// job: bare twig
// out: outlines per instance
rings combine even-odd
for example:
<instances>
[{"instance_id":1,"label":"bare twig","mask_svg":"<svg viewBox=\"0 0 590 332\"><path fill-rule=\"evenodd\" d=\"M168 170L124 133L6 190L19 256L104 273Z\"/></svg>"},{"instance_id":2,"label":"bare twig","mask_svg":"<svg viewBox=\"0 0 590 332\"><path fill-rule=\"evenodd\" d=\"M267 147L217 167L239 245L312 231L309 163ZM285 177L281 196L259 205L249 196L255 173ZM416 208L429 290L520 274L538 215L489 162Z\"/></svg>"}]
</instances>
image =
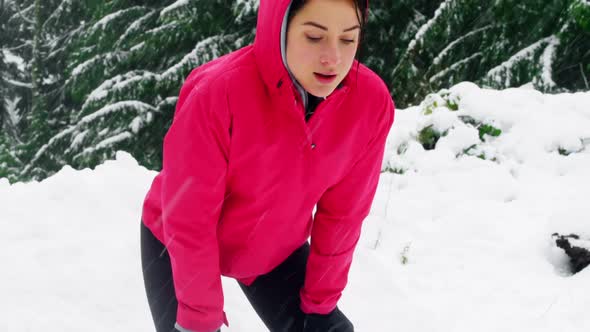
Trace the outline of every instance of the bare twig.
<instances>
[{"instance_id":1,"label":"bare twig","mask_svg":"<svg viewBox=\"0 0 590 332\"><path fill-rule=\"evenodd\" d=\"M588 81L583 70L583 68L582 63L579 63L580 70L586 86L586 89L590 89Z\"/></svg>"},{"instance_id":2,"label":"bare twig","mask_svg":"<svg viewBox=\"0 0 590 332\"><path fill-rule=\"evenodd\" d=\"M17 14L25 21L30 24L35 25L35 22L34 21L29 19L23 15L20 9L20 7L19 9L17 4Z\"/></svg>"}]
</instances>

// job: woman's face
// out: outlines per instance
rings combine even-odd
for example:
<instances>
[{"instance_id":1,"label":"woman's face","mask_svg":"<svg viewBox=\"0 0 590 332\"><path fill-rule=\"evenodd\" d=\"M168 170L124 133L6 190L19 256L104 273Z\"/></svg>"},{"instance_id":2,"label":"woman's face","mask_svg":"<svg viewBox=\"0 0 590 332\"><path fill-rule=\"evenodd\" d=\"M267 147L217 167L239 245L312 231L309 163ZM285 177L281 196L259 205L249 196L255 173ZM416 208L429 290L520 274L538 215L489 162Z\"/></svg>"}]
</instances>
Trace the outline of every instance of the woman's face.
<instances>
[{"instance_id":1,"label":"woman's face","mask_svg":"<svg viewBox=\"0 0 590 332\"><path fill-rule=\"evenodd\" d=\"M289 68L297 80L307 92L318 97L325 97L331 94L348 73L353 63L357 49L360 29L356 11L352 0L308 0L298 13L292 18L287 31L286 57ZM326 79L317 74L334 75Z\"/></svg>"}]
</instances>

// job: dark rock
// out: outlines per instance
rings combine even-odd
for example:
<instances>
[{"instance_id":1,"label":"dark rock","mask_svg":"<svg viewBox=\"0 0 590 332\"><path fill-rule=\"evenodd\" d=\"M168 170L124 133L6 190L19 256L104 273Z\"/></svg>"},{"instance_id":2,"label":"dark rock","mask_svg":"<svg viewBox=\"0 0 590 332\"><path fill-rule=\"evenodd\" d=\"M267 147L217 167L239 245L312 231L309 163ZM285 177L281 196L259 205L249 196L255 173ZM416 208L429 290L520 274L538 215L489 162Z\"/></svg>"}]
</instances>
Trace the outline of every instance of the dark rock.
<instances>
[{"instance_id":1,"label":"dark rock","mask_svg":"<svg viewBox=\"0 0 590 332\"><path fill-rule=\"evenodd\" d=\"M551 235L555 240L557 246L563 249L570 258L571 269L574 274L579 272L589 265L590 265L590 250L586 248L578 246L572 245L570 242L571 239L583 241L588 243L588 248L590 248L590 239L583 239L581 240L579 236L575 234L565 235L559 235L557 232Z\"/></svg>"}]
</instances>

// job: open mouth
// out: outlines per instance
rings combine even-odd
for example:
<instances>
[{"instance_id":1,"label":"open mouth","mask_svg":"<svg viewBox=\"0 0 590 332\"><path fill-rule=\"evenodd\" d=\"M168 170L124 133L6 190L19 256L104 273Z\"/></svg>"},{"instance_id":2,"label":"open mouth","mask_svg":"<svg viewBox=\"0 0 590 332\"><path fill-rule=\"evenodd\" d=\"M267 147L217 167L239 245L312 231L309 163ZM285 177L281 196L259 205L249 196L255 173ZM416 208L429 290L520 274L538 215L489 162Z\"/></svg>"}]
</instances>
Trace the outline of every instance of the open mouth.
<instances>
[{"instance_id":1,"label":"open mouth","mask_svg":"<svg viewBox=\"0 0 590 332\"><path fill-rule=\"evenodd\" d=\"M314 76L315 76L317 80L323 83L329 83L333 81L336 77L337 76L336 74L332 75L326 75L314 72Z\"/></svg>"}]
</instances>

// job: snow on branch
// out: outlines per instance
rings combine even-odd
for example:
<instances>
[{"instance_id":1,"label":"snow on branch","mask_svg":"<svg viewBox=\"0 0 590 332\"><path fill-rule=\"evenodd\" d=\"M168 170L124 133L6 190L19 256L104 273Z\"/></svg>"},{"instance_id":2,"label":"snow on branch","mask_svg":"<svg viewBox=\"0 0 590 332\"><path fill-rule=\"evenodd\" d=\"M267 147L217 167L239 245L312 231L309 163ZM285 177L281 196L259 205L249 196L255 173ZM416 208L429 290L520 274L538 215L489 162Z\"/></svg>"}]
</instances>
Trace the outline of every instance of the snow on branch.
<instances>
[{"instance_id":1,"label":"snow on branch","mask_svg":"<svg viewBox=\"0 0 590 332\"><path fill-rule=\"evenodd\" d=\"M189 4L189 0L177 0L177 1L170 5L164 8L160 11L160 17L163 17L168 16L172 13L177 11L178 10L183 7L185 7Z\"/></svg>"},{"instance_id":2,"label":"snow on branch","mask_svg":"<svg viewBox=\"0 0 590 332\"><path fill-rule=\"evenodd\" d=\"M113 113L119 112L134 111L139 114L145 113L149 111L155 111L154 107L145 103L137 101L121 101L104 107L91 114L88 115L83 118L75 125L71 126L52 137L47 144L43 145L36 153L29 164L23 169L22 174L26 174L37 161L50 147L63 138L69 135L74 135L84 131L84 128L88 128L91 123L105 118ZM80 140L75 140L78 145Z\"/></svg>"},{"instance_id":3,"label":"snow on branch","mask_svg":"<svg viewBox=\"0 0 590 332\"><path fill-rule=\"evenodd\" d=\"M18 9L17 8L16 15L14 15L8 19L8 24L14 18L18 16L26 22L32 25L36 25L35 24L34 20L30 19L24 15L34 8L34 4L32 4L22 10ZM17 7L18 8L18 4Z\"/></svg>"},{"instance_id":4,"label":"snow on branch","mask_svg":"<svg viewBox=\"0 0 590 332\"><path fill-rule=\"evenodd\" d=\"M159 80L176 80L185 73L188 68L191 68L211 60L220 56L222 51L218 46L228 40L232 40L235 35L222 35L218 36L209 37L199 42L192 51L184 56L182 60L177 63L173 66L169 68L160 75Z\"/></svg>"},{"instance_id":5,"label":"snow on branch","mask_svg":"<svg viewBox=\"0 0 590 332\"><path fill-rule=\"evenodd\" d=\"M147 21L157 13L154 9L145 15L136 20L128 26L126 30L117 41L114 45L115 49L119 47L131 34L140 31L144 22Z\"/></svg>"},{"instance_id":6,"label":"snow on branch","mask_svg":"<svg viewBox=\"0 0 590 332\"><path fill-rule=\"evenodd\" d=\"M556 83L554 82L552 72L553 60L555 59L556 49L560 42L560 41L555 35L551 35L549 39L548 45L546 46L542 56L541 61L542 71L541 76L535 83L542 86L546 89L550 90L556 87Z\"/></svg>"},{"instance_id":7,"label":"snow on branch","mask_svg":"<svg viewBox=\"0 0 590 332\"><path fill-rule=\"evenodd\" d=\"M439 19L449 6L454 0L445 0L436 10L433 17L420 27L414 37L410 42L407 48L402 55L400 60L394 69L393 68L392 74L395 75L400 67L408 57L411 52L415 49L417 45L422 45L424 41L424 37L426 34Z\"/></svg>"},{"instance_id":8,"label":"snow on branch","mask_svg":"<svg viewBox=\"0 0 590 332\"><path fill-rule=\"evenodd\" d=\"M76 127L83 126L95 121L100 118L105 116L111 113L123 111L128 110L134 110L138 113L149 111L155 111L155 108L148 104L138 101L121 101L104 107L95 112L84 117L77 123Z\"/></svg>"},{"instance_id":9,"label":"snow on branch","mask_svg":"<svg viewBox=\"0 0 590 332\"><path fill-rule=\"evenodd\" d=\"M20 122L22 118L22 116L18 113L18 109L17 106L20 101L22 98L17 96L12 99L6 98L5 101L5 109L8 116L9 125L16 128Z\"/></svg>"},{"instance_id":10,"label":"snow on branch","mask_svg":"<svg viewBox=\"0 0 590 332\"><path fill-rule=\"evenodd\" d=\"M510 70L517 64L522 61L527 59L531 59L535 55L536 51L543 47L546 44L552 40L553 36L551 36L542 39L532 44L521 50L507 60L501 64L491 69L486 75L484 79L494 80L499 83L502 78L502 74L506 75L504 79L504 86L510 86L511 76Z\"/></svg>"},{"instance_id":11,"label":"snow on branch","mask_svg":"<svg viewBox=\"0 0 590 332\"><path fill-rule=\"evenodd\" d=\"M464 40L479 33L492 28L494 26L492 25L488 25L483 27L482 27L472 31L460 37L449 44L445 47L433 61L433 65L438 65L441 61L449 52L452 49Z\"/></svg>"},{"instance_id":12,"label":"snow on branch","mask_svg":"<svg viewBox=\"0 0 590 332\"><path fill-rule=\"evenodd\" d=\"M116 144L129 139L134 135L127 131L125 131L110 137L98 143L93 147L89 147L84 149L81 153L75 155L72 160L74 160L88 156L93 154L100 150L104 149L109 148Z\"/></svg>"},{"instance_id":13,"label":"snow on branch","mask_svg":"<svg viewBox=\"0 0 590 332\"><path fill-rule=\"evenodd\" d=\"M425 34L429 31L434 24L442 15L453 0L445 0L439 7L435 12L433 17L422 26L420 27L413 40L409 44L407 51L408 52L412 51L417 45L423 43Z\"/></svg>"},{"instance_id":14,"label":"snow on branch","mask_svg":"<svg viewBox=\"0 0 590 332\"><path fill-rule=\"evenodd\" d=\"M6 63L12 63L16 65L19 71L24 71L25 69L25 62L23 58L18 55L15 54L8 49L2 49L3 56Z\"/></svg>"},{"instance_id":15,"label":"snow on branch","mask_svg":"<svg viewBox=\"0 0 590 332\"><path fill-rule=\"evenodd\" d=\"M77 65L72 71L71 75L66 82L66 84L74 80L79 76L90 69L94 69L98 63L103 63L107 64L114 61L120 62L128 56L130 52L124 51L117 51L104 54L98 54L87 60Z\"/></svg>"},{"instance_id":16,"label":"snow on branch","mask_svg":"<svg viewBox=\"0 0 590 332\"><path fill-rule=\"evenodd\" d=\"M133 84L146 79L157 79L158 75L148 71L135 71L116 76L103 82L100 86L93 90L85 101L81 108L81 113L83 113L91 104L104 99L111 93L115 93Z\"/></svg>"},{"instance_id":17,"label":"snow on branch","mask_svg":"<svg viewBox=\"0 0 590 332\"><path fill-rule=\"evenodd\" d=\"M234 10L236 18L235 21L240 23L243 19L245 17L256 12L258 10L260 1L258 0L237 0L234 4Z\"/></svg>"},{"instance_id":18,"label":"snow on branch","mask_svg":"<svg viewBox=\"0 0 590 332\"><path fill-rule=\"evenodd\" d=\"M46 20L43 24L43 29L45 30L48 24L49 24L54 20L58 19L58 17L63 14L62 13L66 12L66 14L68 14L67 12L70 7L71 9L72 0L63 0L58 6L51 14ZM70 6L67 9L66 6Z\"/></svg>"},{"instance_id":19,"label":"snow on branch","mask_svg":"<svg viewBox=\"0 0 590 332\"><path fill-rule=\"evenodd\" d=\"M4 77L3 78L5 82L14 86L21 87L25 88L32 89L33 87L32 83L27 83L14 80Z\"/></svg>"},{"instance_id":20,"label":"snow on branch","mask_svg":"<svg viewBox=\"0 0 590 332\"><path fill-rule=\"evenodd\" d=\"M447 68L446 68L440 72L432 76L429 80L430 83L432 83L447 75L448 73L453 71L459 68L475 59L479 58L483 56L483 52L477 52L472 55L453 64Z\"/></svg>"},{"instance_id":21,"label":"snow on branch","mask_svg":"<svg viewBox=\"0 0 590 332\"><path fill-rule=\"evenodd\" d=\"M145 9L145 7L139 6L132 6L134 7L127 8L107 15L102 18L93 25L88 31L88 35L92 35L99 30L104 30L106 26L110 24L114 20L115 20L131 11L136 11L141 9Z\"/></svg>"},{"instance_id":22,"label":"snow on branch","mask_svg":"<svg viewBox=\"0 0 590 332\"><path fill-rule=\"evenodd\" d=\"M180 25L179 23L174 21L166 24L164 24L148 30L143 33L146 34L157 34L163 31L169 30L171 34L172 33L177 30L177 29Z\"/></svg>"}]
</instances>

